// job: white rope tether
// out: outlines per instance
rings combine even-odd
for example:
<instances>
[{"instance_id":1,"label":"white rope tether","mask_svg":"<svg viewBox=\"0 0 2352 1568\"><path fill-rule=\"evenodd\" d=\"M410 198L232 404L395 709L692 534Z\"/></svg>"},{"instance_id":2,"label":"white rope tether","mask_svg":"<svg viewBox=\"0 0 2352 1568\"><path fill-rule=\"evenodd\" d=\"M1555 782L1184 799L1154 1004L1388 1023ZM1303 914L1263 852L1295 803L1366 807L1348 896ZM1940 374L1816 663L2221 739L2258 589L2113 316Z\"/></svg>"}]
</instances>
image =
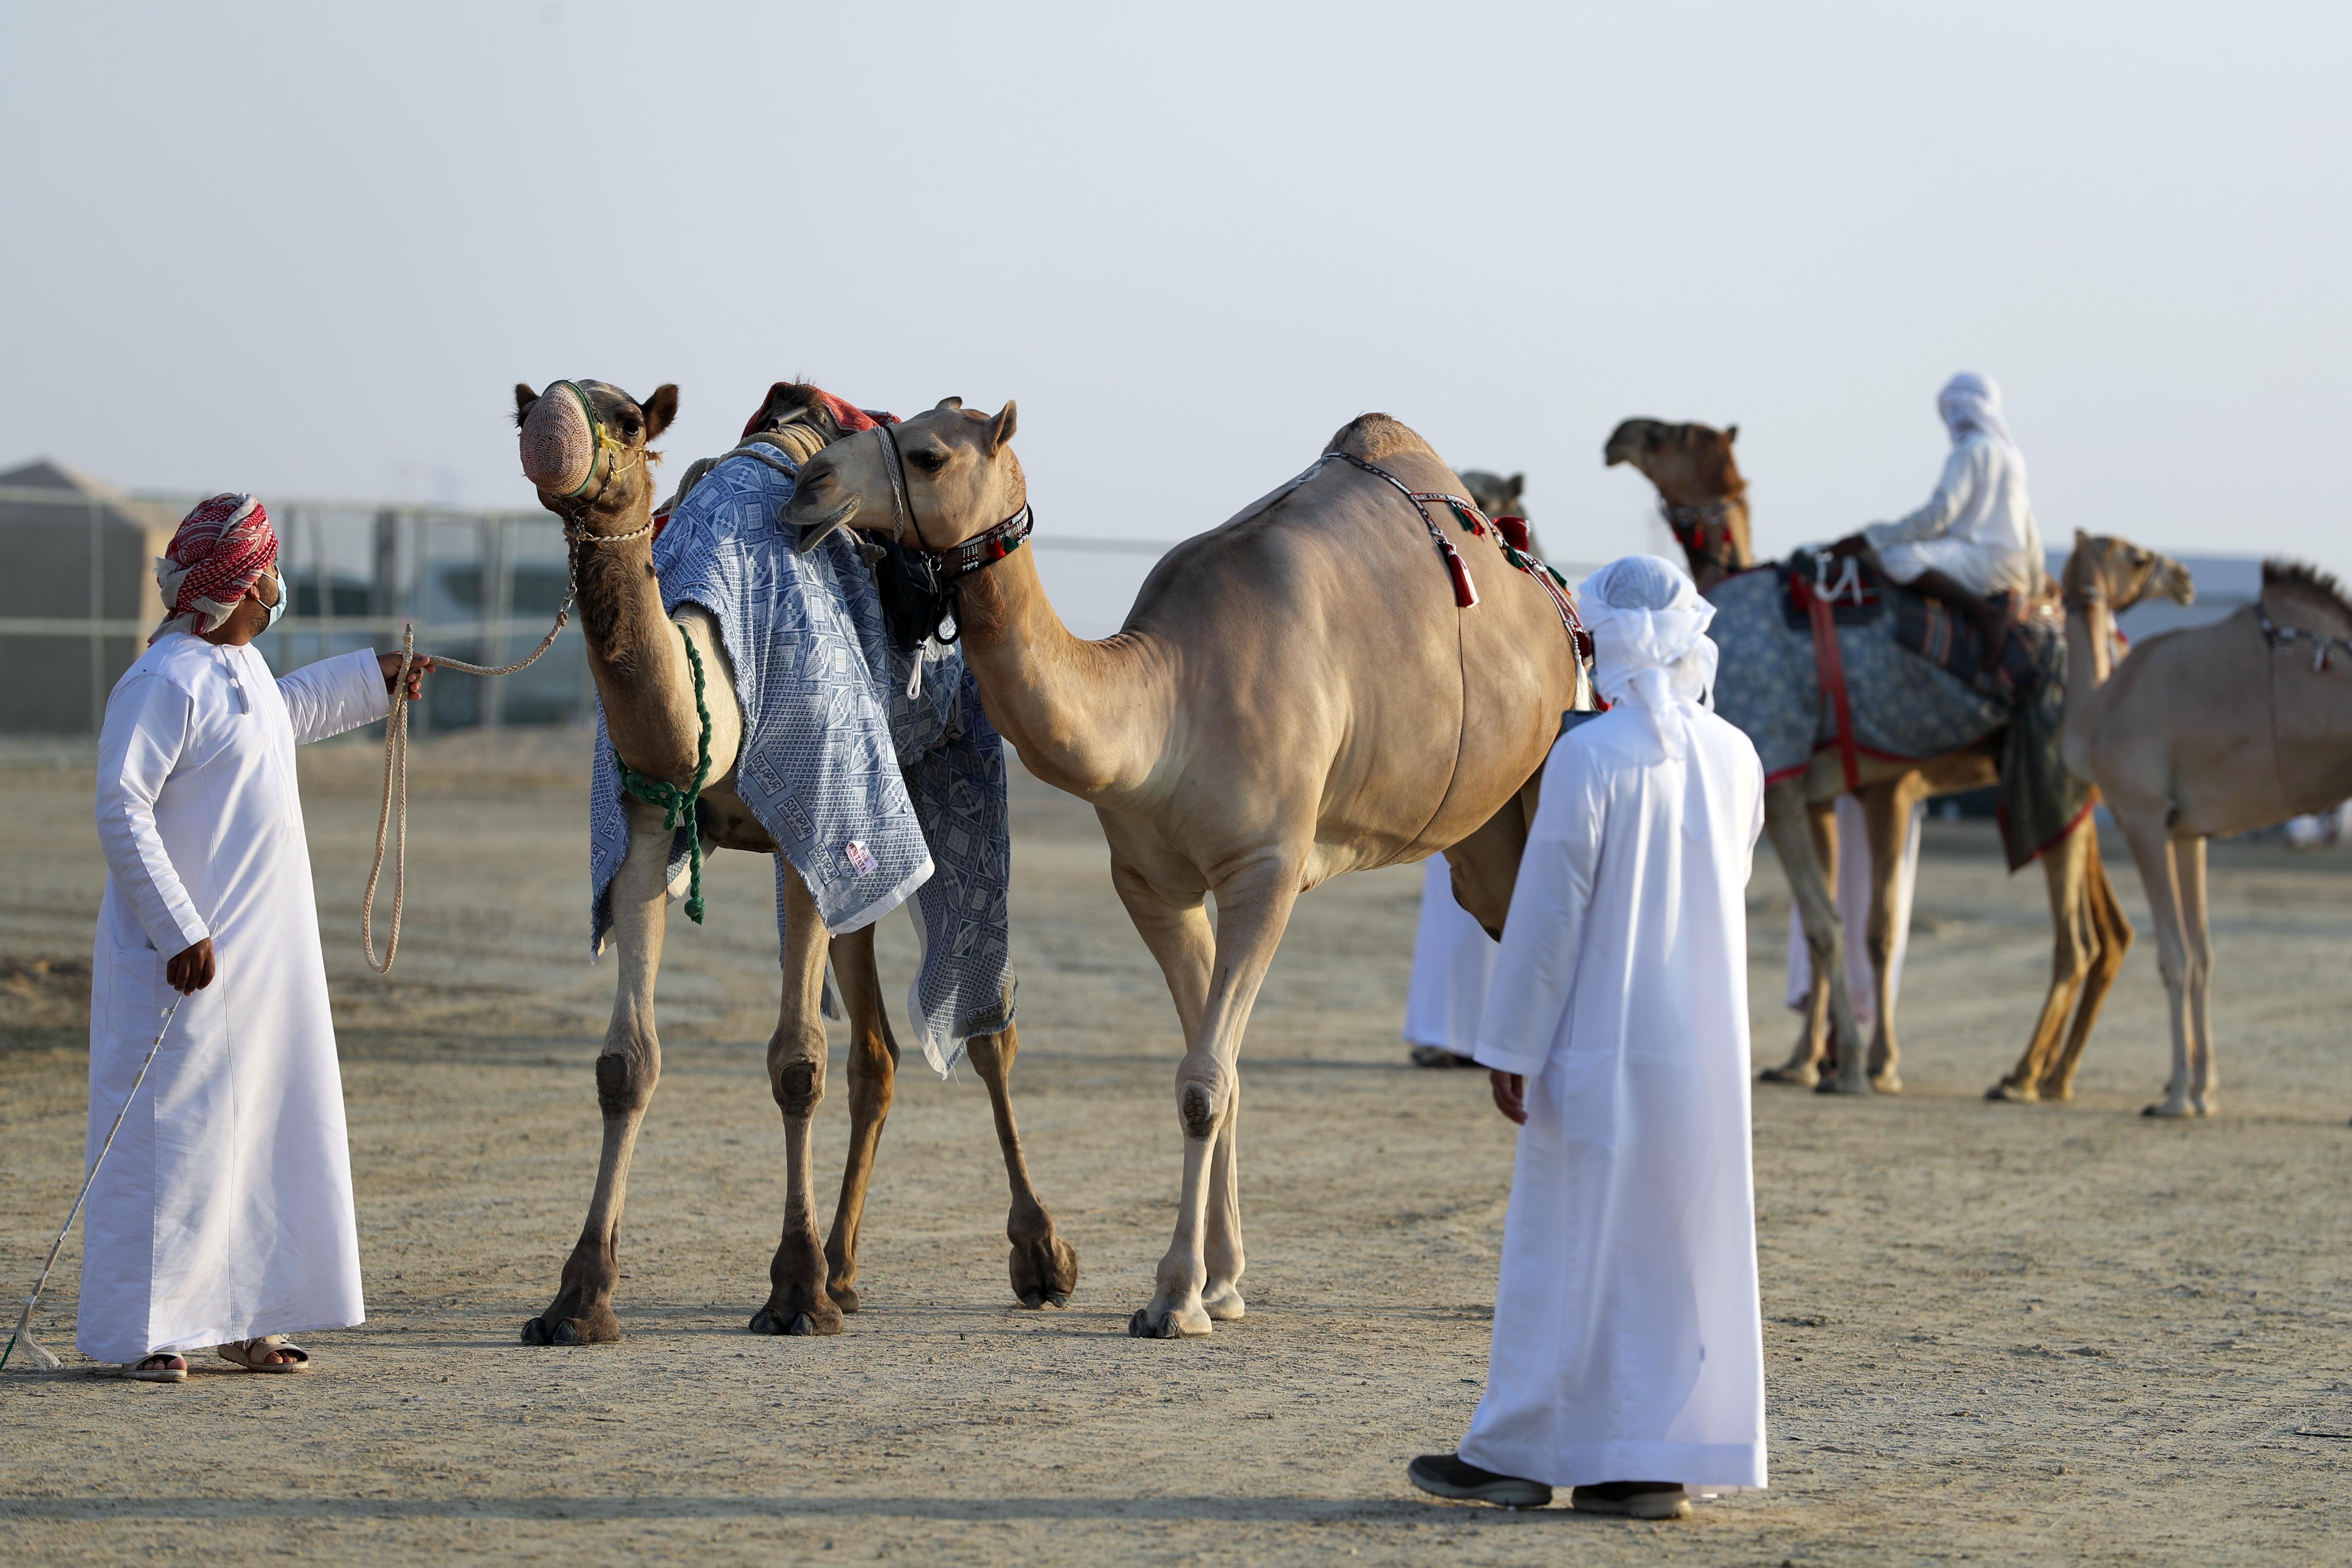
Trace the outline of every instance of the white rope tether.
<instances>
[{"instance_id":1,"label":"white rope tether","mask_svg":"<svg viewBox=\"0 0 2352 1568\"><path fill-rule=\"evenodd\" d=\"M18 1319L5 1351L0 1351L0 1371L4 1371L16 1346L22 1342L37 1366L55 1371L62 1365L58 1357L37 1342L29 1332L29 1322L65 1241L100 1169L126 1116L131 1100L142 1085L184 994L164 1011L163 1023L90 1167L46 1260L41 1274Z\"/></svg>"},{"instance_id":2,"label":"white rope tether","mask_svg":"<svg viewBox=\"0 0 2352 1568\"><path fill-rule=\"evenodd\" d=\"M404 626L401 665L393 683L387 727L385 772L375 853L363 900L362 926L365 960L376 973L388 975L396 952L404 906L404 858L406 836L406 766L408 736L407 680L416 658L414 624ZM567 624L576 593L576 578L558 609L554 623L534 652L518 662L500 668L485 667L432 655L434 666L486 678L509 676L530 666L548 651ZM387 945L381 963L377 961L373 938L373 913L390 837L394 840L394 888ZM623 538L633 538L651 530L647 528Z\"/></svg>"}]
</instances>

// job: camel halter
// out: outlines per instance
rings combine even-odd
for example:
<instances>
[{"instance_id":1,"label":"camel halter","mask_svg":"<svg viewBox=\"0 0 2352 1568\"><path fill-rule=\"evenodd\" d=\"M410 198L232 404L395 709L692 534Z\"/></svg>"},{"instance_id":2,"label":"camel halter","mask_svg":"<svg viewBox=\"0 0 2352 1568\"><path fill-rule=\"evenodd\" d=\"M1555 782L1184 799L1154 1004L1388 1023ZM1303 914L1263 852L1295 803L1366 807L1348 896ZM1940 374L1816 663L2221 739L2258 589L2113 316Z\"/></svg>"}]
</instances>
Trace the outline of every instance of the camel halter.
<instances>
[{"instance_id":1,"label":"camel halter","mask_svg":"<svg viewBox=\"0 0 2352 1568\"><path fill-rule=\"evenodd\" d=\"M587 423L593 444L589 468L578 486L562 495L560 500L581 501L581 510L601 499L604 490L614 479L643 462L642 447L635 458L625 465L620 460L626 446L608 431L597 414L593 401L577 383L562 379L551 384L544 395L551 395L561 387L574 399ZM601 461L604 469L602 482L598 481L597 470ZM596 485L595 495L586 494L591 485Z\"/></svg>"},{"instance_id":2,"label":"camel halter","mask_svg":"<svg viewBox=\"0 0 2352 1568\"><path fill-rule=\"evenodd\" d=\"M1025 502L1017 511L971 539L938 551L929 547L911 502L911 489L905 474L903 456L889 425L877 422L873 428L880 444L893 501L892 535L895 542L902 538L902 525L912 530L917 543L906 552L919 565L929 591L941 601L940 626L955 622L954 636L934 629L934 637L944 645L960 640L960 581L1017 552L1034 529L1034 510Z\"/></svg>"},{"instance_id":3,"label":"camel halter","mask_svg":"<svg viewBox=\"0 0 2352 1568\"><path fill-rule=\"evenodd\" d=\"M1696 505L1660 504L1664 521L1695 566L1712 566L1728 575L1742 570L1738 561L1738 546L1727 521L1730 503L1727 500Z\"/></svg>"},{"instance_id":4,"label":"camel halter","mask_svg":"<svg viewBox=\"0 0 2352 1568\"><path fill-rule=\"evenodd\" d=\"M407 679L416 660L414 624L404 625L401 664L394 680L387 724L385 772L374 856L364 895L362 916L363 952L370 968L381 975L389 975L396 952L404 907L408 722ZM583 388L566 379L551 384L547 395L561 386L577 400L595 443L588 474L578 486L558 499L578 504L562 511L569 557L566 592L549 631L530 655L507 667L484 667L441 656L427 656L435 667L489 679L509 676L533 664L549 650L566 626L577 600L578 546L619 544L656 532L656 521L628 532L606 535L589 531L581 521L615 479L644 462L643 448L625 465L619 458L625 447L607 431ZM386 949L379 963L373 942L373 912L390 839L394 865L393 899ZM700 707L701 669L689 643L688 657L694 660L698 703ZM702 745L706 769L709 720L703 714ZM695 902L699 903L698 840ZM602 484L596 482L599 461L605 467ZM592 483L597 485L594 495L585 494Z\"/></svg>"}]
</instances>

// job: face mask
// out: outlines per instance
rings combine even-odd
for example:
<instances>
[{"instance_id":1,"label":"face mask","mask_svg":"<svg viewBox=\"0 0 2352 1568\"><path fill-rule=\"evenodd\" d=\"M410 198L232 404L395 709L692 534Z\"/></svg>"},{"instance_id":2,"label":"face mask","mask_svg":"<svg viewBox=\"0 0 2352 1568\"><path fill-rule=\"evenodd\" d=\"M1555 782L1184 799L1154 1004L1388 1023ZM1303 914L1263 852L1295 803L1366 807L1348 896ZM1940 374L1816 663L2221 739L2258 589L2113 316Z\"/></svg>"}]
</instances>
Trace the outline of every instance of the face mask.
<instances>
[{"instance_id":1,"label":"face mask","mask_svg":"<svg viewBox=\"0 0 2352 1568\"><path fill-rule=\"evenodd\" d=\"M278 591L276 602L268 605L268 619L265 625L264 631L276 625L284 614L288 605L288 596L282 578L272 578L277 583Z\"/></svg>"}]
</instances>

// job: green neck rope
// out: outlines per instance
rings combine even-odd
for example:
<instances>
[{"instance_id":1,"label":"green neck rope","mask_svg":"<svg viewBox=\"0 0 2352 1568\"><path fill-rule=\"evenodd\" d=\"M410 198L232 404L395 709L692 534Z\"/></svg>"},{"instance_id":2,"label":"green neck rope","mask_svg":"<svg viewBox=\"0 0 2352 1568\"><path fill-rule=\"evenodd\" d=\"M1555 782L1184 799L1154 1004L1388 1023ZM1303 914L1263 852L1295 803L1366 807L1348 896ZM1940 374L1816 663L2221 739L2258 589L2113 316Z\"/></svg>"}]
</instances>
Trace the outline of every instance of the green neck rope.
<instances>
[{"instance_id":1,"label":"green neck rope","mask_svg":"<svg viewBox=\"0 0 2352 1568\"><path fill-rule=\"evenodd\" d=\"M690 834L690 883L684 911L694 923L703 923L705 910L701 890L703 854L695 805L710 767L711 719L706 700L704 669L700 656L683 627L678 627L691 668L696 710L699 722L697 766L690 784L683 788L622 765L623 791L664 810L663 829L674 831L683 823Z\"/></svg>"}]
</instances>

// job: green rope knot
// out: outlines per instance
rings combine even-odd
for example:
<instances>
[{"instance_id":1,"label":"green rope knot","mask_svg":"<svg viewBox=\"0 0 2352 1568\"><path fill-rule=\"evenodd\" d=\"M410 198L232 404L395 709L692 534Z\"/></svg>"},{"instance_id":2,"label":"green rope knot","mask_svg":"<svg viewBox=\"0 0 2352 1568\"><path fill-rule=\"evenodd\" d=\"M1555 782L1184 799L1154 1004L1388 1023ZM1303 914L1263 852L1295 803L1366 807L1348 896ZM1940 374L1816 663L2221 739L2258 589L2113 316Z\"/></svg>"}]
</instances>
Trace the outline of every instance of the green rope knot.
<instances>
[{"instance_id":1,"label":"green rope knot","mask_svg":"<svg viewBox=\"0 0 2352 1568\"><path fill-rule=\"evenodd\" d=\"M697 765L690 785L682 788L669 782L638 773L624 764L621 769L624 792L664 811L663 829L674 831L683 823L690 836L690 881L684 911L694 923L703 923L705 910L701 890L703 851L694 808L710 767L711 717L706 701L704 668L698 651L682 626L678 628L691 668L696 710L699 724Z\"/></svg>"}]
</instances>

